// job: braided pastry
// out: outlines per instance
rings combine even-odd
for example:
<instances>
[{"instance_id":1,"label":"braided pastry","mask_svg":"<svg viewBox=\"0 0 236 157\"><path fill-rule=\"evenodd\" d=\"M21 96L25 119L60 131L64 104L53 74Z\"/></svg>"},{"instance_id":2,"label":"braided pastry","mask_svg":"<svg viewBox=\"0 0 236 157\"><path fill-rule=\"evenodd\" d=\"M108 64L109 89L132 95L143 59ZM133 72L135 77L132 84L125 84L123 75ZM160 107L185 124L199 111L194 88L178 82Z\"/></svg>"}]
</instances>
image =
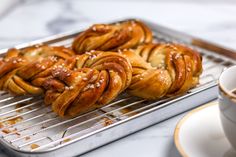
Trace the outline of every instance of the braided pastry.
<instances>
[{"instance_id":1,"label":"braided pastry","mask_svg":"<svg viewBox=\"0 0 236 157\"><path fill-rule=\"evenodd\" d=\"M76 38L72 44L72 48L78 55L74 55L74 52L70 49L62 47L52 47L44 45L32 47L20 50L14 49L9 50L6 56L0 60L0 89L9 91L18 95L28 94L35 95L44 94L44 100L46 105L51 105L54 112L61 116L74 116L94 109L108 103L114 99L118 94L127 89L130 94L148 99L157 99L166 96L170 96L180 94L185 92L198 84L200 75L202 72L202 60L200 55L190 48L177 44L152 44L152 33L150 29L141 22L132 20L132 21L123 22L109 25L99 24L91 27Z\"/></svg>"},{"instance_id":2,"label":"braided pastry","mask_svg":"<svg viewBox=\"0 0 236 157\"><path fill-rule=\"evenodd\" d=\"M138 21L133 20L131 21L130 21L118 23L108 25L102 24L98 24L94 25L87 30L78 35L78 36L74 41L72 45L73 49L79 54L92 50L111 51L115 51L120 49L133 48L134 48L141 44L147 43L151 43L152 41L152 33L150 29L144 24L143 23Z\"/></svg>"},{"instance_id":3,"label":"braided pastry","mask_svg":"<svg viewBox=\"0 0 236 157\"><path fill-rule=\"evenodd\" d=\"M42 77L42 74L46 74L45 70L55 64L59 64L58 61L66 59L75 53L73 51L64 47L51 47L44 45L37 45L20 50L16 49L11 49L6 53L5 57L1 59L0 68L0 89L8 91L17 95L22 95L27 94L38 95L43 93L43 89L37 85L35 86L33 82L39 82L34 78Z\"/></svg>"},{"instance_id":4,"label":"braided pastry","mask_svg":"<svg viewBox=\"0 0 236 157\"><path fill-rule=\"evenodd\" d=\"M133 70L133 75L132 82L128 89L131 94L137 96L149 99L156 99L161 97L180 94L197 85L199 81L199 77L202 72L202 67L201 56L195 51L185 46L177 44L152 44L152 34L149 28L140 22L136 21L127 21L129 22L120 23L118 26L114 24L112 25L95 25L79 35L73 42L73 49L80 54L93 49L100 50L117 50L122 54L127 56L131 63ZM135 26L131 28L129 32L129 26L132 26L132 23L135 23ZM127 51L125 49L133 48ZM125 34L129 34L127 38Z\"/></svg>"},{"instance_id":5,"label":"braided pastry","mask_svg":"<svg viewBox=\"0 0 236 157\"><path fill-rule=\"evenodd\" d=\"M6 56L0 61L1 71L0 86L1 88L17 95L30 94L35 95L44 94L44 100L46 105L51 105L53 110L60 116L74 116L94 109L108 103L114 99L117 95L123 91L130 85L132 76L132 68L128 60L118 53L110 52L106 52L106 53L98 51L75 56L71 50L62 47L36 46L21 50L13 49L9 50Z\"/></svg>"},{"instance_id":6,"label":"braided pastry","mask_svg":"<svg viewBox=\"0 0 236 157\"><path fill-rule=\"evenodd\" d=\"M148 44L146 45L142 45L137 48L138 49L120 52L125 55L129 58L133 69L133 76L131 85L129 87L129 92L133 95L149 99L156 99L164 96L168 96L181 94L187 91L197 85L199 81L199 77L202 72L201 56L193 50L182 45L176 44Z\"/></svg>"},{"instance_id":7,"label":"braided pastry","mask_svg":"<svg viewBox=\"0 0 236 157\"><path fill-rule=\"evenodd\" d=\"M65 61L65 63L54 67L52 71L52 77L48 78L44 81L43 86L46 90L45 99L45 104L51 104L53 109L58 115L63 116L68 116L72 117L77 115L94 109L108 103L113 100L116 96L127 88L131 84L132 71L130 63L121 55L117 53L109 52L104 53L97 51L96 52L88 53L79 56L73 57Z\"/></svg>"}]
</instances>

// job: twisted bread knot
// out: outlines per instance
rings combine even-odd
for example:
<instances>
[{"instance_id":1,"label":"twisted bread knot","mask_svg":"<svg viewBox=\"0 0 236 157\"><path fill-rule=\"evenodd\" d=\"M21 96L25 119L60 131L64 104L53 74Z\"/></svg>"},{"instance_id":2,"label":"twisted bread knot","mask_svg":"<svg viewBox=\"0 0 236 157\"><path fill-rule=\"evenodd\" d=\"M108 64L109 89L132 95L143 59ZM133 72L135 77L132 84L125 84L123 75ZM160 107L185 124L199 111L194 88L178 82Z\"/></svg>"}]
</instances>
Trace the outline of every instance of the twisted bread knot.
<instances>
[{"instance_id":1,"label":"twisted bread knot","mask_svg":"<svg viewBox=\"0 0 236 157\"><path fill-rule=\"evenodd\" d=\"M146 45L140 45L137 49L130 51L123 51L122 54L128 56L129 59L133 68L133 75L132 82L129 88L129 92L133 95L149 99L155 99L160 97L180 94L185 92L191 88L197 85L199 81L199 77L202 71L201 57L198 53L193 50L182 45L176 44L148 44Z\"/></svg>"},{"instance_id":2,"label":"twisted bread knot","mask_svg":"<svg viewBox=\"0 0 236 157\"><path fill-rule=\"evenodd\" d=\"M202 72L202 67L201 56L195 51L182 45L176 44L151 44L152 40L152 34L149 28L142 23L137 21L130 21L111 25L95 25L79 35L73 42L73 49L80 54L93 49L100 50L116 50L126 56L130 60L133 70L133 75L132 82L129 88L129 92L133 95L149 99L156 99L168 95L174 95L182 93L197 85L199 81L199 77ZM131 50L124 50L134 48Z\"/></svg>"},{"instance_id":3,"label":"twisted bread knot","mask_svg":"<svg viewBox=\"0 0 236 157\"><path fill-rule=\"evenodd\" d=\"M130 48L134 48L141 44L148 43L152 42L152 33L150 29L145 25L141 22L132 20L132 21L123 22L114 24L107 25L105 24L98 24L94 25L84 32L78 35L78 36L74 41L72 45L73 49L78 53L80 54L91 50L112 51L117 51L115 50Z\"/></svg>"},{"instance_id":4,"label":"twisted bread knot","mask_svg":"<svg viewBox=\"0 0 236 157\"><path fill-rule=\"evenodd\" d=\"M36 78L45 77L49 74L49 68L55 64L58 64L63 60L68 58L75 53L71 50L64 47L51 47L44 45L38 45L19 50L17 49L10 49L2 60L0 64L0 89L8 91L17 95L31 94L36 95L43 93L43 89L39 85L35 85L34 82L39 84Z\"/></svg>"},{"instance_id":5,"label":"twisted bread knot","mask_svg":"<svg viewBox=\"0 0 236 157\"><path fill-rule=\"evenodd\" d=\"M68 116L72 117L77 115L94 109L108 103L114 99L117 95L123 91L130 85L131 81L132 73L132 69L130 63L121 55L116 53L110 52L103 53L103 52L96 51L96 52L87 53L79 56L73 57L68 60L63 64L59 66L55 66L52 71L52 77L44 81L43 85L46 90L45 99L45 104L51 104L53 109L58 115L63 116Z\"/></svg>"}]
</instances>

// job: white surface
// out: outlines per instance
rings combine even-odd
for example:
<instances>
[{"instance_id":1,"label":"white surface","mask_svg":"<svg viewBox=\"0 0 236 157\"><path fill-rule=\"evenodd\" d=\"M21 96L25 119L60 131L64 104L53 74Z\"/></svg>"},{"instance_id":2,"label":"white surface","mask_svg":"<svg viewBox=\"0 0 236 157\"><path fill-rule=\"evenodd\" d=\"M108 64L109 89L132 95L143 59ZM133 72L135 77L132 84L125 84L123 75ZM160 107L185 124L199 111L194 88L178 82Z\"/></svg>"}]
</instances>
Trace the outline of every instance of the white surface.
<instances>
[{"instance_id":1,"label":"white surface","mask_svg":"<svg viewBox=\"0 0 236 157\"><path fill-rule=\"evenodd\" d=\"M235 18L236 12L236 3L222 3L225 1L218 1L214 3L206 3L195 1L184 1L180 2L172 1L122 1L111 1L105 0L95 1L59 0L61 1L53 0L45 0L39 1L33 0L29 0L14 9L0 20L0 28L1 32L0 37L1 40L0 47L7 47L19 43L36 39L61 32L79 28L81 26L97 22L109 20L113 20L117 18L138 17L144 18L187 33L192 34L236 49L236 22Z\"/></svg>"},{"instance_id":2,"label":"white surface","mask_svg":"<svg viewBox=\"0 0 236 157\"><path fill-rule=\"evenodd\" d=\"M12 10L18 3L19 5L20 0L1 0L0 11L0 17L4 16L6 14Z\"/></svg>"},{"instance_id":3,"label":"white surface","mask_svg":"<svg viewBox=\"0 0 236 157\"><path fill-rule=\"evenodd\" d=\"M236 152L232 149L229 143L224 134L220 120L218 104L216 102L215 104L202 109L197 111L198 112L191 113L191 115L185 120L183 122L179 129L179 133L176 138L180 141L178 142L177 142L182 148L186 155L190 157L223 157L221 156L228 157L234 157L236 156Z\"/></svg>"},{"instance_id":4,"label":"white surface","mask_svg":"<svg viewBox=\"0 0 236 157\"><path fill-rule=\"evenodd\" d=\"M154 22L200 37L231 47L236 49L236 4L234 0L229 0L230 4L223 1L217 0L217 3L213 0L208 1L204 0L196 1L183 0L179 1L174 0L162 1L153 0L145 1L137 0L125 1L117 1L101 0L97 1L87 0L35 0L24 0L21 4L17 6L0 19L0 48L10 47L14 45L66 31L77 29L82 26L106 20L114 20L115 18L138 17L145 18ZM118 157L122 156L149 157L180 157L173 143L173 132L176 124L183 115L181 115L169 120L146 129L122 139L83 155L83 157Z\"/></svg>"}]
</instances>

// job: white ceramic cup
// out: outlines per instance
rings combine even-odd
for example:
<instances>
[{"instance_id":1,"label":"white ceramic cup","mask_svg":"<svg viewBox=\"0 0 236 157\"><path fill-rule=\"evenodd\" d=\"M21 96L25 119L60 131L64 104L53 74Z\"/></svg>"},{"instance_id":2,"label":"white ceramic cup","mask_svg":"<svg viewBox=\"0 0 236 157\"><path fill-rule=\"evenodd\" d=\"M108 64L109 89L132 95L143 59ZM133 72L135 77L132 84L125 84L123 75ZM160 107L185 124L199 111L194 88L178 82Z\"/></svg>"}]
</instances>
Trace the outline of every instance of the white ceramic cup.
<instances>
[{"instance_id":1,"label":"white ceramic cup","mask_svg":"<svg viewBox=\"0 0 236 157\"><path fill-rule=\"evenodd\" d=\"M236 89L236 66L233 66L223 71L219 79L219 101L220 115L221 121L224 131L225 134L228 140L231 144L234 149L236 149L236 95L232 94L232 90Z\"/></svg>"}]
</instances>

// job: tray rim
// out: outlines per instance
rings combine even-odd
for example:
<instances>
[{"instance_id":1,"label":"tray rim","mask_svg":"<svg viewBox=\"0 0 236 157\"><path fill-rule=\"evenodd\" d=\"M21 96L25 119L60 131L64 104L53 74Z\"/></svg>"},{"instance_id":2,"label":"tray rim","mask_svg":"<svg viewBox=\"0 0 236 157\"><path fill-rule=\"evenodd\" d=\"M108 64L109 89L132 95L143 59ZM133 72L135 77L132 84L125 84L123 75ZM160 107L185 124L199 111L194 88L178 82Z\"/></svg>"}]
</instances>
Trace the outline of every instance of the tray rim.
<instances>
[{"instance_id":1,"label":"tray rim","mask_svg":"<svg viewBox=\"0 0 236 157\"><path fill-rule=\"evenodd\" d=\"M90 136L94 135L103 131L112 128L117 126L115 125L121 125L119 124L125 123L132 120L137 118L155 111L162 108L169 106L174 102L172 101L176 102L186 98L191 97L191 96L196 94L202 92L201 90L199 91L198 91L190 93L180 96L179 96L176 98L160 105L154 107L150 109L137 114L124 120L120 121L117 122L108 126L97 130L92 132L92 133L87 134L82 136L77 139L72 140L66 143L65 145L66 146L70 145L79 141L87 138ZM61 145L61 146L57 148L53 148L49 150L37 151L34 152L30 151L21 150L14 147L5 141L1 140L0 139L0 143L4 143L6 146L10 147L14 150L18 152L24 153L27 154L41 154L51 152L59 149L63 147L64 147L64 145ZM212 82L212 83L207 86L209 87L205 87L204 90L206 90L214 87L218 84L216 82Z\"/></svg>"}]
</instances>

